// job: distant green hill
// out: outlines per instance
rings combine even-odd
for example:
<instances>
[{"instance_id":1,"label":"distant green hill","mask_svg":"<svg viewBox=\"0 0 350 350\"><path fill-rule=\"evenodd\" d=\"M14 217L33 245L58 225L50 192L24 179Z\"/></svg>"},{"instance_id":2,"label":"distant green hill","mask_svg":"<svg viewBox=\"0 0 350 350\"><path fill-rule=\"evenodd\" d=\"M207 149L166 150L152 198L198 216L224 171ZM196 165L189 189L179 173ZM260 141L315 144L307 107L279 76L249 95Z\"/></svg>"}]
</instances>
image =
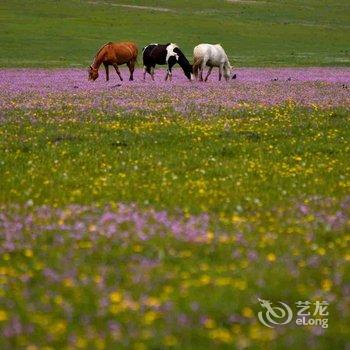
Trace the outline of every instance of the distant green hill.
<instances>
[{"instance_id":1,"label":"distant green hill","mask_svg":"<svg viewBox=\"0 0 350 350\"><path fill-rule=\"evenodd\" d=\"M233 65L238 66L350 66L350 0L271 0L265 1L233 0L229 1L209 0L181 1L151 0L138 1L124 0L122 2L93 0L89 1L69 0L0 0L0 67L76 67L85 66L90 63L97 49L106 41L134 40L141 47L150 42L176 42L182 47L187 55L191 57L193 47L200 42L216 43L220 42L226 49Z\"/></svg>"}]
</instances>

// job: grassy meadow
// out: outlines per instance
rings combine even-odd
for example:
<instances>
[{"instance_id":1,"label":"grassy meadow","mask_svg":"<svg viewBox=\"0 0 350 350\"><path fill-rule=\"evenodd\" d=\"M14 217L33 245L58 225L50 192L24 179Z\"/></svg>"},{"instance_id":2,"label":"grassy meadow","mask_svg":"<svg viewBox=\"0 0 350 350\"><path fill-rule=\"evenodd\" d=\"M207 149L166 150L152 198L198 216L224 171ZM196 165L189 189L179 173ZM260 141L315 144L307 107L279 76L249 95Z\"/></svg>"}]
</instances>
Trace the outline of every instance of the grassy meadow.
<instances>
[{"instance_id":1,"label":"grassy meadow","mask_svg":"<svg viewBox=\"0 0 350 350\"><path fill-rule=\"evenodd\" d=\"M8 110L1 128L1 205L0 224L2 257L1 261L0 344L3 349L124 349L280 349L307 345L313 349L344 348L349 330L349 303L346 282L349 278L349 199L350 143L349 113L346 108L321 109L299 107L292 103L268 108L243 108L206 117L196 113L186 116L168 109L161 112L124 112L104 113L98 110L78 111L63 102L62 110ZM273 328L264 327L256 318L260 309L258 298L287 302L293 309L298 300L329 301L328 328L290 324Z\"/></svg>"},{"instance_id":2,"label":"grassy meadow","mask_svg":"<svg viewBox=\"0 0 350 350\"><path fill-rule=\"evenodd\" d=\"M194 116L188 119L172 113L139 114L88 115L81 119L71 111L64 109L60 117L55 113L36 111L36 124L25 120L28 116L21 111L8 116L9 120L2 135L2 158L6 165L5 180L0 198L1 203L23 203L32 198L38 205L62 206L72 203L90 204L95 203L104 204L117 200L124 202L135 202L174 210L180 207L187 212L196 213L204 211L222 215L242 210L263 210L282 203L289 203L290 199L316 195L341 197L346 195L350 184L346 175L349 170L349 145L350 131L346 110L323 112L283 108L278 108L258 111L240 111L204 119Z\"/></svg>"},{"instance_id":3,"label":"grassy meadow","mask_svg":"<svg viewBox=\"0 0 350 350\"><path fill-rule=\"evenodd\" d=\"M350 113L349 2L344 0L198 1L81 1L75 0L35 1L1 0L0 6L0 350L107 349L135 350L316 349L349 349L350 319L349 261L350 221ZM90 63L98 47L110 40L135 40L140 47L150 42L176 41L190 58L194 44L201 42L220 42L227 50L238 79L218 83L216 70L207 83L186 81L180 69L175 69L173 82L164 82L165 68L156 67L156 81L142 80L142 70L137 68L134 82L120 82L114 73L107 84L103 73L95 83L88 81L85 67ZM297 325L299 301L310 303L309 313L301 319L306 325ZM290 320L283 316L280 302L288 304L293 314ZM260 312L271 316L270 327L264 325L259 317ZM271 300L273 308L270 314L258 299ZM316 308L322 302L329 303L326 312ZM316 319L323 324L311 324Z\"/></svg>"},{"instance_id":4,"label":"grassy meadow","mask_svg":"<svg viewBox=\"0 0 350 350\"><path fill-rule=\"evenodd\" d=\"M350 61L348 44L350 39L350 6L347 0L309 1L296 0L286 1L275 0L267 1L224 1L220 0L170 1L154 0L117 2L96 0L92 1L68 0L30 0L26 1L4 0L0 2L0 24L2 28L0 35L0 67L81 67L89 64L98 48L107 41L133 40L141 47L151 42L177 42L191 58L194 46L201 42L220 43L225 47L233 66L349 66ZM129 6L143 6L143 8L117 6L121 4Z\"/></svg>"}]
</instances>

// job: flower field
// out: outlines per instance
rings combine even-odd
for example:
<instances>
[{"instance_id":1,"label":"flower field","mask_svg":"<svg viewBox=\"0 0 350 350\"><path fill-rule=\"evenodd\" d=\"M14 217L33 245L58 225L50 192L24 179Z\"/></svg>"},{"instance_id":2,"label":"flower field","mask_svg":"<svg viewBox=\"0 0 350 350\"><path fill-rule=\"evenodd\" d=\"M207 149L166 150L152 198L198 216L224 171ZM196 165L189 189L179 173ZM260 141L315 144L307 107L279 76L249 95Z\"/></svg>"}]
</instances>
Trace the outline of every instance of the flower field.
<instances>
[{"instance_id":1,"label":"flower field","mask_svg":"<svg viewBox=\"0 0 350 350\"><path fill-rule=\"evenodd\" d=\"M350 238L350 68L238 68L236 80L218 83L215 71L207 84L186 81L180 70L175 70L173 83L164 82L164 69L156 70L156 82L142 81L142 71L138 68L134 82L127 81L128 73L123 69L123 83L113 74L107 84L102 73L95 83L87 82L87 71L79 69L1 69L0 87L0 349L262 349L308 348L313 349L342 349L349 346L350 304L349 242ZM259 298L289 304L295 312L297 301L328 301L328 328L317 325L300 326L294 322L269 328L258 321Z\"/></svg>"},{"instance_id":2,"label":"flower field","mask_svg":"<svg viewBox=\"0 0 350 350\"><path fill-rule=\"evenodd\" d=\"M209 116L222 110L249 106L258 107L265 107L277 105L290 101L302 106L316 106L326 108L342 106L348 106L350 102L349 90L350 70L346 68L309 68L251 69L239 68L233 71L237 74L237 79L232 81L229 90L225 84L218 84L217 72L214 72L206 84L190 83L185 77L180 70L174 75L173 86L164 81L165 73L164 68L159 68L156 72L156 82L150 86L150 78L149 74L145 83L143 80L143 74L141 69L136 70L134 83L128 81L129 74L127 70L121 71L124 78L122 85L114 71L110 73L111 77L110 83L106 83L103 69L100 70L100 77L96 82L92 83L87 80L87 71L79 69L63 70L46 70L32 69L2 70L1 93L0 105L2 109L14 108L37 109L50 109L66 107L72 107L84 111L94 109L101 110L105 113L113 113L117 107L129 111L161 112L166 109L185 114L196 112Z\"/></svg>"}]
</instances>

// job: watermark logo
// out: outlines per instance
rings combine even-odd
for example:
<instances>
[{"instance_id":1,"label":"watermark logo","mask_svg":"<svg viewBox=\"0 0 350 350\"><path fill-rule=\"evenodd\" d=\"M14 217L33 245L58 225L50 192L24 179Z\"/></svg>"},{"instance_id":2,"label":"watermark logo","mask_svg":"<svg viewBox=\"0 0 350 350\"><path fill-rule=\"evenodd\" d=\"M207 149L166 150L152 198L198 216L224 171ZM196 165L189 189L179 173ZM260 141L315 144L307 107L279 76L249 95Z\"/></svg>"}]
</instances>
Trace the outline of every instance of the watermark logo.
<instances>
[{"instance_id":1,"label":"watermark logo","mask_svg":"<svg viewBox=\"0 0 350 350\"><path fill-rule=\"evenodd\" d=\"M320 326L323 328L328 328L328 316L329 314L328 309L329 303L326 301L317 301L313 302L307 301L297 301L295 304L297 309L295 323L298 326ZM286 303L279 301L277 305L273 305L272 301L258 298L258 299L263 310L258 312L258 318L261 323L267 327L273 328L277 325L286 325L292 321L294 314L290 306Z\"/></svg>"},{"instance_id":2,"label":"watermark logo","mask_svg":"<svg viewBox=\"0 0 350 350\"><path fill-rule=\"evenodd\" d=\"M272 328L276 325L282 325L287 324L292 321L293 313L290 307L286 303L280 302L278 303L282 306L272 306L272 304L269 300L259 299L259 301L264 310L258 313L258 317L261 323L267 327Z\"/></svg>"}]
</instances>

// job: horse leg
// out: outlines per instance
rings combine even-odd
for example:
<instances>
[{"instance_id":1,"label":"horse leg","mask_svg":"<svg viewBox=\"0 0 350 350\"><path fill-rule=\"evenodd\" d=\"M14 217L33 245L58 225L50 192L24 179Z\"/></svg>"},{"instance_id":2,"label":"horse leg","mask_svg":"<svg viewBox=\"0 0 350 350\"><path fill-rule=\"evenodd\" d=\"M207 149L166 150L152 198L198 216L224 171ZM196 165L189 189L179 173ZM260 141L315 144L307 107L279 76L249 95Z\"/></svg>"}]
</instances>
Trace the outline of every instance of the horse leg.
<instances>
[{"instance_id":1,"label":"horse leg","mask_svg":"<svg viewBox=\"0 0 350 350\"><path fill-rule=\"evenodd\" d=\"M106 73L106 81L109 81L109 67L107 63L104 63L104 65Z\"/></svg>"},{"instance_id":2,"label":"horse leg","mask_svg":"<svg viewBox=\"0 0 350 350\"><path fill-rule=\"evenodd\" d=\"M129 67L130 75L129 81L133 81L133 74L135 65L135 61L131 61L127 63L128 69Z\"/></svg>"},{"instance_id":3,"label":"horse leg","mask_svg":"<svg viewBox=\"0 0 350 350\"><path fill-rule=\"evenodd\" d=\"M198 80L203 81L203 73L206 66L206 62L208 62L204 59L203 59L200 70L200 79Z\"/></svg>"},{"instance_id":4,"label":"horse leg","mask_svg":"<svg viewBox=\"0 0 350 350\"><path fill-rule=\"evenodd\" d=\"M210 75L213 68L211 65L206 76L205 81L204 79L205 83L208 79L209 75Z\"/></svg>"},{"instance_id":5,"label":"horse leg","mask_svg":"<svg viewBox=\"0 0 350 350\"><path fill-rule=\"evenodd\" d=\"M196 80L198 80L198 73L200 69L201 61L201 59L199 58L194 57L193 60L194 60L193 67L193 72L195 76Z\"/></svg>"},{"instance_id":6,"label":"horse leg","mask_svg":"<svg viewBox=\"0 0 350 350\"><path fill-rule=\"evenodd\" d=\"M143 78L145 81L146 77L146 73L150 74L151 75L152 75L151 70L151 68L153 67L149 66L144 65L143 72Z\"/></svg>"},{"instance_id":7,"label":"horse leg","mask_svg":"<svg viewBox=\"0 0 350 350\"><path fill-rule=\"evenodd\" d=\"M153 65L150 69L150 72L152 80L154 81L154 72L155 68Z\"/></svg>"},{"instance_id":8,"label":"horse leg","mask_svg":"<svg viewBox=\"0 0 350 350\"><path fill-rule=\"evenodd\" d=\"M171 68L168 68L167 71L166 78L165 76L165 81L167 81L168 77L170 82L172 81L172 73Z\"/></svg>"},{"instance_id":9,"label":"horse leg","mask_svg":"<svg viewBox=\"0 0 350 350\"><path fill-rule=\"evenodd\" d=\"M116 72L118 75L121 81L123 81L123 79L120 72L117 64L113 64L114 68L115 68Z\"/></svg>"},{"instance_id":10,"label":"horse leg","mask_svg":"<svg viewBox=\"0 0 350 350\"><path fill-rule=\"evenodd\" d=\"M172 81L172 68L176 63L177 62L175 57L170 57L168 61L168 65L167 74L165 78L165 81L169 78L170 81Z\"/></svg>"},{"instance_id":11,"label":"horse leg","mask_svg":"<svg viewBox=\"0 0 350 350\"><path fill-rule=\"evenodd\" d=\"M219 81L221 81L222 75L222 73L223 65L220 65L219 68Z\"/></svg>"},{"instance_id":12,"label":"horse leg","mask_svg":"<svg viewBox=\"0 0 350 350\"><path fill-rule=\"evenodd\" d=\"M169 69L169 63L168 61L168 65L167 72L165 78L165 80L166 82L170 74Z\"/></svg>"}]
</instances>

